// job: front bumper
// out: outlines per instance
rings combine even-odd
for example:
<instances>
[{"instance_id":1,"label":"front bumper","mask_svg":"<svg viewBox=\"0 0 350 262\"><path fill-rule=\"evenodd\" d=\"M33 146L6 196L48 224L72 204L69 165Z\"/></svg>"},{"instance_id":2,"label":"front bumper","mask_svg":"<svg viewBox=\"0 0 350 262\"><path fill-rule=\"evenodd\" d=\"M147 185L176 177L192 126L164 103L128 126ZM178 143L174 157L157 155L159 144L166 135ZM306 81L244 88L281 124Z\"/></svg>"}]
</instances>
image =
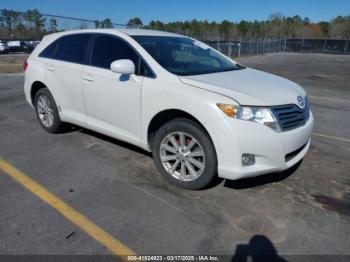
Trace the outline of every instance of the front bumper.
<instances>
[{"instance_id":1,"label":"front bumper","mask_svg":"<svg viewBox=\"0 0 350 262\"><path fill-rule=\"evenodd\" d=\"M310 144L314 118L310 111L310 118L304 125L296 129L284 132L276 132L270 128L261 124L225 117L219 120L209 123L205 125L214 143L218 160L218 175L223 178L235 180L246 177L250 177L285 170L291 167L300 161L307 154ZM242 154L255 154L255 164L250 166L243 166L241 162Z\"/></svg>"}]
</instances>

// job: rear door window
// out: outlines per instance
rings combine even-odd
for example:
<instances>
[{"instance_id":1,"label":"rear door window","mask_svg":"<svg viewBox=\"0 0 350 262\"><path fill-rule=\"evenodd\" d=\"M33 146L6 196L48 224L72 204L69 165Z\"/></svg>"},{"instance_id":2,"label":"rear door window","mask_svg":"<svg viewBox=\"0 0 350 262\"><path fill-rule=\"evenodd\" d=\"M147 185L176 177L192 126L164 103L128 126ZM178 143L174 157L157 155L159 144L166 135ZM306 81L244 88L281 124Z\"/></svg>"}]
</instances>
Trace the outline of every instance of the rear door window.
<instances>
[{"instance_id":1,"label":"rear door window","mask_svg":"<svg viewBox=\"0 0 350 262\"><path fill-rule=\"evenodd\" d=\"M68 35L61 38L54 58L56 59L74 63L85 64L86 58L86 53L89 40L90 36L90 34L77 34L73 35Z\"/></svg>"}]
</instances>

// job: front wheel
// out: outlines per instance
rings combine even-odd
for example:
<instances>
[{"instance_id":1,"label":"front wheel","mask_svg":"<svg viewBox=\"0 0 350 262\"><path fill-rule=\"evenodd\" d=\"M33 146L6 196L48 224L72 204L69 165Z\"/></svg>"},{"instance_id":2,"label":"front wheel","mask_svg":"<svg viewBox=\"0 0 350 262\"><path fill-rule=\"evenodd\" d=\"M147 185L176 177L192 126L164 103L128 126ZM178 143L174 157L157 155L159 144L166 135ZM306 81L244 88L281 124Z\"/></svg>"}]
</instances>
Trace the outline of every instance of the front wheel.
<instances>
[{"instance_id":1,"label":"front wheel","mask_svg":"<svg viewBox=\"0 0 350 262\"><path fill-rule=\"evenodd\" d=\"M165 179L179 187L187 189L196 190L201 189L209 185L217 177L217 159L215 149L211 140L207 132L197 123L188 119L179 118L169 122L161 127L155 134L153 146L153 157L157 168L161 174Z\"/></svg>"}]
</instances>

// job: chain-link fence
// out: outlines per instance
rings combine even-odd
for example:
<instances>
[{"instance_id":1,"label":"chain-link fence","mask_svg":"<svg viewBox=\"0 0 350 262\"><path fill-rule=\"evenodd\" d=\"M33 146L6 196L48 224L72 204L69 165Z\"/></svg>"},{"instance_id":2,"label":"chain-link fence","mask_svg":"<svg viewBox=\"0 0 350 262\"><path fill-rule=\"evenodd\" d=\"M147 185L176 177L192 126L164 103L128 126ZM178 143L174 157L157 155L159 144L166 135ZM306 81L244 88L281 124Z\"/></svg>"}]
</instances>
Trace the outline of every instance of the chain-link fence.
<instances>
[{"instance_id":1,"label":"chain-link fence","mask_svg":"<svg viewBox=\"0 0 350 262\"><path fill-rule=\"evenodd\" d=\"M274 40L259 40L237 41L206 41L207 44L223 53L224 54L230 57L237 57L244 56L259 55L278 52L284 51L285 40L280 39Z\"/></svg>"},{"instance_id":2,"label":"chain-link fence","mask_svg":"<svg viewBox=\"0 0 350 262\"><path fill-rule=\"evenodd\" d=\"M237 41L205 41L205 43L218 50L222 53L230 57L238 57L245 56L262 55L271 53L284 52L313 53L344 54L350 55L350 40L320 39L278 39L276 40L259 40ZM21 52L30 53L33 49L40 41L36 39L18 39L0 38L0 54L14 53Z\"/></svg>"},{"instance_id":3,"label":"chain-link fence","mask_svg":"<svg viewBox=\"0 0 350 262\"><path fill-rule=\"evenodd\" d=\"M25 52L30 53L44 35L66 30L100 28L114 28L127 27L127 25L115 23L107 18L99 20L93 20L46 14L41 13L36 9L25 12L19 12L11 10L0 9L0 53L4 53ZM221 52L231 57L235 57L257 55L280 52L324 53L339 54L350 54L350 45L349 40L321 39L248 39L250 40L230 41L204 41L209 45L217 49Z\"/></svg>"},{"instance_id":4,"label":"chain-link fence","mask_svg":"<svg viewBox=\"0 0 350 262\"><path fill-rule=\"evenodd\" d=\"M2 15L0 22L0 54L22 52L30 53L42 38L44 35L65 30L100 28L114 28L127 27L127 25L114 23L109 19L91 20L55 15L43 14L38 12L38 10L29 10L26 12L17 12L7 13L8 17L3 15L4 10L0 10ZM231 57L258 55L280 52L324 53L339 54L350 54L350 45L349 40L321 39L248 39L250 40L230 41L204 41L209 45L223 53Z\"/></svg>"},{"instance_id":5,"label":"chain-link fence","mask_svg":"<svg viewBox=\"0 0 350 262\"><path fill-rule=\"evenodd\" d=\"M223 53L228 56L233 57L247 56L256 55L262 55L271 53L282 52L316 53L341 54L350 54L350 45L349 40L321 39L282 39L272 40L268 39L268 40L229 41L206 41L207 44Z\"/></svg>"},{"instance_id":6,"label":"chain-link fence","mask_svg":"<svg viewBox=\"0 0 350 262\"><path fill-rule=\"evenodd\" d=\"M287 52L292 52L315 53L320 53L341 54L350 54L350 49L349 40L324 39L286 39L285 50Z\"/></svg>"}]
</instances>

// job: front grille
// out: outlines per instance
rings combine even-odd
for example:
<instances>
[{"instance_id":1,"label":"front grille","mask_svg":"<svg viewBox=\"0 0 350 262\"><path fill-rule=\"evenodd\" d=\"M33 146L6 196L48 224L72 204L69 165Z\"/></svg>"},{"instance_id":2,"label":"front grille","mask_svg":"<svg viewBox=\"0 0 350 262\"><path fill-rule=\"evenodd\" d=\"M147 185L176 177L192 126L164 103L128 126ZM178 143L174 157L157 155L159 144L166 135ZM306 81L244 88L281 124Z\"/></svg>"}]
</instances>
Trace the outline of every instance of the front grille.
<instances>
[{"instance_id":1,"label":"front grille","mask_svg":"<svg viewBox=\"0 0 350 262\"><path fill-rule=\"evenodd\" d=\"M305 104L304 108L301 108L294 104L282 105L270 107L275 116L279 124L282 131L286 131L294 129L301 126L305 124L309 118L310 114L310 110L309 101L307 97L305 97Z\"/></svg>"}]
</instances>

